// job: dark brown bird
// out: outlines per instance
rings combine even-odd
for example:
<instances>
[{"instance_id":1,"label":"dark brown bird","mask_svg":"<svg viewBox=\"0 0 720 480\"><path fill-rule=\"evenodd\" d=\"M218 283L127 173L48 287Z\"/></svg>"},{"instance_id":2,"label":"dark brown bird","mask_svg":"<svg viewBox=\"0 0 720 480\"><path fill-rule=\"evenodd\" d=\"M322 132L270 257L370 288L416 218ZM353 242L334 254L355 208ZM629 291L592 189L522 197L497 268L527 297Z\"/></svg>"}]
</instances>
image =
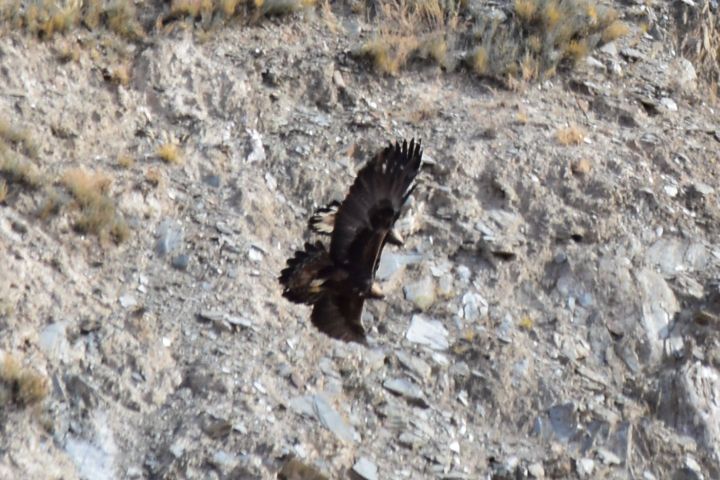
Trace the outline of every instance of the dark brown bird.
<instances>
[{"instance_id":1,"label":"dark brown bird","mask_svg":"<svg viewBox=\"0 0 720 480\"><path fill-rule=\"evenodd\" d=\"M341 204L338 200L334 200L325 206L315 210L308 223L310 230L321 235L331 235L334 228L336 214ZM400 234L395 229L391 229L388 235L388 243L398 246L403 246L404 240Z\"/></svg>"},{"instance_id":2,"label":"dark brown bird","mask_svg":"<svg viewBox=\"0 0 720 480\"><path fill-rule=\"evenodd\" d=\"M346 341L366 342L361 316L365 298L382 298L382 294L373 280L383 248L387 242L398 242L400 237L394 238L393 228L403 205L415 187L415 179L420 168L422 156L421 144L412 140L391 144L373 157L359 172L345 199L340 203L333 203L316 213L310 221L311 229L331 236L329 250L320 242L305 244L304 250L297 251L287 262L287 267L281 272L280 281L284 288L282 295L294 302L314 305L310 320L322 332L332 337Z\"/></svg>"}]
</instances>

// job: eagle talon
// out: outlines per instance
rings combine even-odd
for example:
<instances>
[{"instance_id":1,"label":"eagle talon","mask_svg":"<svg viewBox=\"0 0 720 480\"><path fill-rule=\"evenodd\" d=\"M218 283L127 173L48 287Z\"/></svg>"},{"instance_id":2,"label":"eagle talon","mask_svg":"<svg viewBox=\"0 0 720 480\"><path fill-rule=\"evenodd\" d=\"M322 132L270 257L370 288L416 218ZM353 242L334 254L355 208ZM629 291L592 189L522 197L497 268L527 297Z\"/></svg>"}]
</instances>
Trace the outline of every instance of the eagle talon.
<instances>
[{"instance_id":1,"label":"eagle talon","mask_svg":"<svg viewBox=\"0 0 720 480\"><path fill-rule=\"evenodd\" d=\"M388 241L393 244L397 246L402 246L404 243L404 239L397 230L393 229L391 229L388 234Z\"/></svg>"},{"instance_id":2,"label":"eagle talon","mask_svg":"<svg viewBox=\"0 0 720 480\"><path fill-rule=\"evenodd\" d=\"M373 282L368 293L368 297L370 298L379 299L383 299L385 296L381 288L378 283L374 282Z\"/></svg>"}]
</instances>

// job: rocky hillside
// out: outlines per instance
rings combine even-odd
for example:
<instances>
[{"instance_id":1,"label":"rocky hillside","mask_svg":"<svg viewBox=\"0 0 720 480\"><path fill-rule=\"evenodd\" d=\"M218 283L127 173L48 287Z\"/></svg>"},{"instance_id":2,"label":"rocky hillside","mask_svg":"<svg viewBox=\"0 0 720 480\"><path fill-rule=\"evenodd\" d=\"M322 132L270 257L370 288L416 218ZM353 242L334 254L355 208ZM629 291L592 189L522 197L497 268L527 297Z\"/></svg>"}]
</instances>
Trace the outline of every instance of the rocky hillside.
<instances>
[{"instance_id":1,"label":"rocky hillside","mask_svg":"<svg viewBox=\"0 0 720 480\"><path fill-rule=\"evenodd\" d=\"M0 27L0 478L394 479L557 478L708 479L720 477L720 127L717 109L717 10L710 2L619 2L614 5L547 0L506 2L267 2L70 1L46 11L54 2L7 2ZM363 316L371 347L341 343L321 335L309 324L310 309L284 300L277 277L287 258L310 237L305 222L316 207L343 197L361 165L390 139L422 138L427 165L398 225L406 245L386 247L378 274L387 298L368 302Z\"/></svg>"}]
</instances>

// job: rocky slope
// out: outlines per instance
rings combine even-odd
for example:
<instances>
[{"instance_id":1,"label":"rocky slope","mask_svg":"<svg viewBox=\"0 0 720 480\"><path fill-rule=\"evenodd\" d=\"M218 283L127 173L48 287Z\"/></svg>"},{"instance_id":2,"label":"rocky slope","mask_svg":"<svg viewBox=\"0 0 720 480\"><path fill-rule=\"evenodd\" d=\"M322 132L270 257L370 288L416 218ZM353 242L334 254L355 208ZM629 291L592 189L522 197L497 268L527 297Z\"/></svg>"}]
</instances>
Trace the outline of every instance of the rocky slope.
<instances>
[{"instance_id":1,"label":"rocky slope","mask_svg":"<svg viewBox=\"0 0 720 480\"><path fill-rule=\"evenodd\" d=\"M596 50L573 71L508 92L461 70L447 73L435 66L412 64L396 77L379 75L351 54L362 36L362 21L338 14L342 33L311 14L216 31L207 38L182 28L144 43L124 46L131 74L126 81L84 47L71 62L58 57L56 45L15 32L0 38L0 116L29 130L37 148L33 156L14 143L13 150L43 174L42 187L32 189L5 174L8 192L0 207L0 353L47 379L47 398L25 406L6 372L0 398L0 478L347 478L718 478L720 474L720 286L717 104L689 61L674 55L667 26L660 23ZM379 274L388 297L368 304L364 316L372 348L338 343L317 333L309 323L309 309L283 300L277 277L287 257L307 239L306 222L314 207L343 196L360 165L388 139L421 137L429 163L399 225L407 244L386 249ZM114 202L130 233L124 242L76 232L81 203L62 182L76 168L101 174L99 190ZM161 145L178 145L164 162L158 153ZM42 216L51 197L54 213Z\"/></svg>"}]
</instances>

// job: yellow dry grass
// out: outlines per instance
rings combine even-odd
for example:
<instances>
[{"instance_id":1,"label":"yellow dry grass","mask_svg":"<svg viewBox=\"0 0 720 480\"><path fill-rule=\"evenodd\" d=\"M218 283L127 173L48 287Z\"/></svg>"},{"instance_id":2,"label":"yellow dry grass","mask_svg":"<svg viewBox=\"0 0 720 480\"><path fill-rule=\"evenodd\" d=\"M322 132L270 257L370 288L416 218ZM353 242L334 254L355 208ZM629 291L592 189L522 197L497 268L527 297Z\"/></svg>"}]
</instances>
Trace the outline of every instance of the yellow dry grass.
<instances>
[{"instance_id":1,"label":"yellow dry grass","mask_svg":"<svg viewBox=\"0 0 720 480\"><path fill-rule=\"evenodd\" d=\"M622 37L626 36L630 31L628 25L621 21L616 20L611 23L603 30L602 35L602 41L606 43L610 42Z\"/></svg>"},{"instance_id":2,"label":"yellow dry grass","mask_svg":"<svg viewBox=\"0 0 720 480\"><path fill-rule=\"evenodd\" d=\"M576 145L581 144L584 140L586 135L584 130L576 125L570 125L566 127L561 128L556 131L555 136L558 142L562 145L568 146L569 145Z\"/></svg>"},{"instance_id":3,"label":"yellow dry grass","mask_svg":"<svg viewBox=\"0 0 720 480\"><path fill-rule=\"evenodd\" d=\"M102 239L108 236L118 243L126 240L129 235L129 229L118 213L114 203L108 195L112 180L106 175L101 173L92 173L80 168L67 170L62 177L61 181L68 189L79 206L80 214L76 219L74 226L80 233L90 233L98 236Z\"/></svg>"},{"instance_id":4,"label":"yellow dry grass","mask_svg":"<svg viewBox=\"0 0 720 480\"><path fill-rule=\"evenodd\" d=\"M156 155L162 160L170 164L181 164L183 160L180 150L176 143L170 142L166 142L159 146L156 151Z\"/></svg>"},{"instance_id":5,"label":"yellow dry grass","mask_svg":"<svg viewBox=\"0 0 720 480\"><path fill-rule=\"evenodd\" d=\"M0 366L0 412L4 406L11 405L21 408L28 407L41 401L48 396L49 389L47 378L39 373L32 369L23 367L15 357L9 355L5 355Z\"/></svg>"}]
</instances>

